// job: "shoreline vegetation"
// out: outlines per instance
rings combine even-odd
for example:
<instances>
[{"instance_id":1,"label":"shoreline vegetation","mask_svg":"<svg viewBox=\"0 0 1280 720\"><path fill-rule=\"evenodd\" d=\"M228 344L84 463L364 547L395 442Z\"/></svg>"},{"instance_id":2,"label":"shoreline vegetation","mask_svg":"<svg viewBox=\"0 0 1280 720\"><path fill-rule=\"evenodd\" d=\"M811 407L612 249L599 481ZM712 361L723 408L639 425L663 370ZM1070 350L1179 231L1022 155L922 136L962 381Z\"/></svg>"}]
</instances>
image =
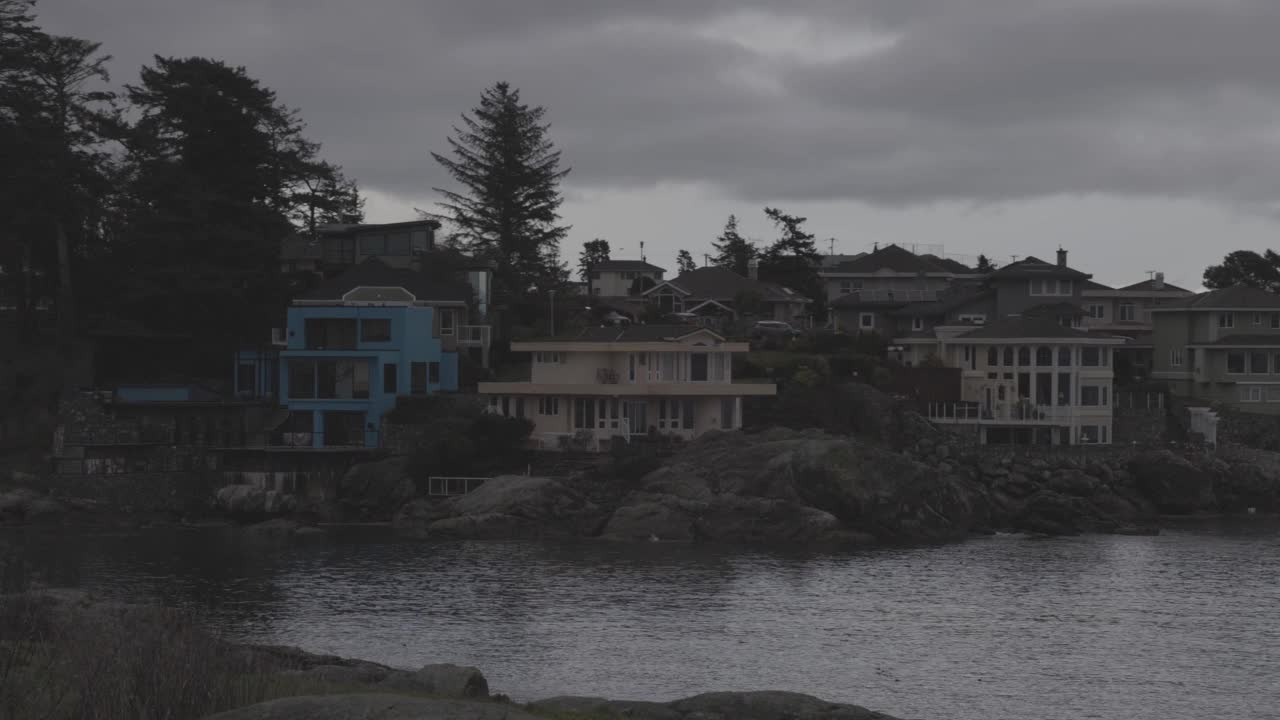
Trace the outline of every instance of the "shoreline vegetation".
<instances>
[{"instance_id":1,"label":"shoreline vegetation","mask_svg":"<svg viewBox=\"0 0 1280 720\"><path fill-rule=\"evenodd\" d=\"M170 720L217 718L221 720L301 720L373 717L388 719L541 720L770 720L783 717L840 720L895 720L888 715L790 692L709 693L665 703L562 696L523 704L491 692L485 676L476 668L445 664L426 665L417 670L403 670L365 661L308 653L296 648L235 644L209 633L193 614L171 608L104 602L82 592L29 589L0 596L0 717L10 720Z\"/></svg>"}]
</instances>

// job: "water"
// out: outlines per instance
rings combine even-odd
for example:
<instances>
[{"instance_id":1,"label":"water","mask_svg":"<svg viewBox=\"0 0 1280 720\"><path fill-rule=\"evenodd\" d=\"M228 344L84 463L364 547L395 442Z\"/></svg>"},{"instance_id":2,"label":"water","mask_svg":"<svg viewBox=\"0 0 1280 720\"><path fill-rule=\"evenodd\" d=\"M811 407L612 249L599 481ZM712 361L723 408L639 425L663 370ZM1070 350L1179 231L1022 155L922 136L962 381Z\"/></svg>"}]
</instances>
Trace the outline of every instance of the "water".
<instances>
[{"instance_id":1,"label":"water","mask_svg":"<svg viewBox=\"0 0 1280 720\"><path fill-rule=\"evenodd\" d=\"M1099 536L1041 541L1002 536L939 548L881 550L854 554L773 553L674 545L434 543L396 539L383 529L349 528L320 538L265 539L233 531L163 530L118 535L10 534L55 585L87 587L116 598L197 607L228 635L248 641L278 643L409 667L438 661L482 667L494 689L523 701L563 693L663 700L710 690L786 689L866 706L902 717L941 720L1280 718L1280 527L1258 523L1239 527L1184 528L1155 537Z\"/></svg>"}]
</instances>

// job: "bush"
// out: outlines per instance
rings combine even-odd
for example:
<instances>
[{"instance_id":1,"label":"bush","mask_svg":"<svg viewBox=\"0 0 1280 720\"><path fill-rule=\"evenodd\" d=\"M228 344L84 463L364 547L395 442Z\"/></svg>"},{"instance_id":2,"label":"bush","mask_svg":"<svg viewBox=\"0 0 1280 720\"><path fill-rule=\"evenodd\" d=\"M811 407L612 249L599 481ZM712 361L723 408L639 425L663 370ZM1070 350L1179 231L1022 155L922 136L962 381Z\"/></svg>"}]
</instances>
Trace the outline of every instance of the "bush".
<instances>
[{"instance_id":1,"label":"bush","mask_svg":"<svg viewBox=\"0 0 1280 720\"><path fill-rule=\"evenodd\" d=\"M396 407L386 415L387 422L403 426L411 426L413 435L420 439L409 455L408 472L415 477L462 475L482 476L505 471L523 465L526 459L525 446L533 428L533 423L526 419L508 418L486 412L483 403L473 396L442 395L417 398L401 398Z\"/></svg>"}]
</instances>

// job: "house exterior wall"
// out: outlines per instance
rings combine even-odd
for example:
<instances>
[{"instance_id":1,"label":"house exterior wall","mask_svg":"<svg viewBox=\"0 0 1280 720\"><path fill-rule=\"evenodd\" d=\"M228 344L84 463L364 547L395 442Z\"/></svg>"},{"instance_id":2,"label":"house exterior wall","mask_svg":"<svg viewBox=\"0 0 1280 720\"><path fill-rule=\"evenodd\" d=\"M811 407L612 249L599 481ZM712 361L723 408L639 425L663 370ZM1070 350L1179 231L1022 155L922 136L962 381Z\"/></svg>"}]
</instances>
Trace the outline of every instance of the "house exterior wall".
<instances>
[{"instance_id":1,"label":"house exterior wall","mask_svg":"<svg viewBox=\"0 0 1280 720\"><path fill-rule=\"evenodd\" d=\"M310 412L312 417L312 446L323 447L336 433L327 430L326 415L332 413L356 413L364 416L364 445L373 447L378 445L377 429L384 414L395 406L396 397L458 390L458 354L444 349L443 342L433 331L435 308L410 306L372 307L305 306L289 308L287 343L276 364L262 352L241 352L237 357L237 365L252 365L257 388L240 387L243 373L237 372L237 393L255 392L258 397L270 395L266 373L279 372L274 381L280 403L292 412ZM324 361L350 362L352 377L337 380L338 394L352 397L319 398L320 379L318 371L311 376L312 390L306 391L290 386L293 363L314 363ZM345 348L307 349L306 320L356 319L356 341ZM384 320L390 323L390 339L383 341L366 341L361 336L361 326L365 320ZM415 388L414 363L420 363L427 374L426 381ZM432 382L432 367L439 376ZM306 433L305 429L295 428L295 432ZM361 379L366 387L358 388Z\"/></svg>"},{"instance_id":2,"label":"house exterior wall","mask_svg":"<svg viewBox=\"0 0 1280 720\"><path fill-rule=\"evenodd\" d=\"M857 291L890 291L901 292L922 291L934 294L949 287L951 278L935 276L924 276L886 271L881 273L852 275L836 275L824 274L825 284L828 300L832 301Z\"/></svg>"},{"instance_id":3,"label":"house exterior wall","mask_svg":"<svg viewBox=\"0 0 1280 720\"><path fill-rule=\"evenodd\" d=\"M655 284L662 282L664 273L660 271L611 271L594 271L591 284L593 293L605 297L627 297L632 295L631 290L632 286L638 277L647 277L653 280Z\"/></svg>"},{"instance_id":4,"label":"house exterior wall","mask_svg":"<svg viewBox=\"0 0 1280 720\"><path fill-rule=\"evenodd\" d=\"M1207 402L1224 404L1249 413L1280 414L1280 314L1269 310L1185 310L1153 312L1153 377L1169 382L1174 394ZM1240 346L1215 347L1211 344L1232 335L1245 335L1257 339ZM1222 327L1225 318L1230 327Z\"/></svg>"},{"instance_id":5,"label":"house exterior wall","mask_svg":"<svg viewBox=\"0 0 1280 720\"><path fill-rule=\"evenodd\" d=\"M996 292L996 315L1001 318L1022 314L1027 310L1039 305L1063 302L1082 303L1082 281L1075 279L1062 279L1058 282L1070 283L1070 293L1059 295L1032 294L1032 280L1025 278L1012 278L992 281L992 285Z\"/></svg>"}]
</instances>

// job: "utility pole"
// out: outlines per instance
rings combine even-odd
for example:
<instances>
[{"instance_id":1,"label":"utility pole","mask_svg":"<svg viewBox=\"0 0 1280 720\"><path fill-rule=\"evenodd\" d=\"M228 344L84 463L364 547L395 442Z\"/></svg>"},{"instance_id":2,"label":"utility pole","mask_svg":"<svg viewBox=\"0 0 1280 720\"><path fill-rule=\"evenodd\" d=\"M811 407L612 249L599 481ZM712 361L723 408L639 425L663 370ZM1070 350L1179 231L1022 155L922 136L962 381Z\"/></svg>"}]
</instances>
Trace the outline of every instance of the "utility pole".
<instances>
[{"instance_id":1,"label":"utility pole","mask_svg":"<svg viewBox=\"0 0 1280 720\"><path fill-rule=\"evenodd\" d=\"M642 239L639 244L640 246L640 258L641 262L645 262L646 260L644 249L645 242Z\"/></svg>"},{"instance_id":2,"label":"utility pole","mask_svg":"<svg viewBox=\"0 0 1280 720\"><path fill-rule=\"evenodd\" d=\"M834 257L834 250L835 238L829 238L829 255Z\"/></svg>"}]
</instances>

